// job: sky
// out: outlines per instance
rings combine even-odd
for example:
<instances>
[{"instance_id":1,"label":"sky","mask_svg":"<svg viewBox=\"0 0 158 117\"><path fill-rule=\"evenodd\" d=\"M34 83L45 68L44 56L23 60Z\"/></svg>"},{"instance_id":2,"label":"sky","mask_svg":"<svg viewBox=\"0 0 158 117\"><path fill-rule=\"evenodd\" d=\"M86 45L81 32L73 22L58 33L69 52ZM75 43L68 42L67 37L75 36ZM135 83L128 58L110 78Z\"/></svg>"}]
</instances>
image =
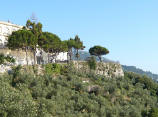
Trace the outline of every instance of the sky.
<instances>
[{"instance_id":1,"label":"sky","mask_svg":"<svg viewBox=\"0 0 158 117\"><path fill-rule=\"evenodd\" d=\"M144 70L153 72L158 74L158 11L158 0L22 0L1 0L0 15L0 21L10 21L15 24L25 25L26 21L30 18L32 14L35 14L39 22L43 23L43 31L51 32L58 35L62 40L66 40L71 37L74 38L77 34L83 42L86 47L85 50L88 51L90 47L96 45L100 45L105 47L109 49L110 53L104 57L115 61L119 61L121 64L128 65L136 66Z\"/></svg>"}]
</instances>

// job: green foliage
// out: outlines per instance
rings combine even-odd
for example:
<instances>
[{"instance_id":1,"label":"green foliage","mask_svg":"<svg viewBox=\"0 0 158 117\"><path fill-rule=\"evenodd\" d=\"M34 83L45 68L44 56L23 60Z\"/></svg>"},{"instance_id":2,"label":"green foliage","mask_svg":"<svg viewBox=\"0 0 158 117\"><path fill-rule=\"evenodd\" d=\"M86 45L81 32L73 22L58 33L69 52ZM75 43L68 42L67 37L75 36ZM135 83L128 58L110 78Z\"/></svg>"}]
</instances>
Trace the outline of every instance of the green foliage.
<instances>
[{"instance_id":1,"label":"green foliage","mask_svg":"<svg viewBox=\"0 0 158 117\"><path fill-rule=\"evenodd\" d=\"M153 108L150 110L149 117L158 117L158 108Z\"/></svg>"},{"instance_id":2,"label":"green foliage","mask_svg":"<svg viewBox=\"0 0 158 117\"><path fill-rule=\"evenodd\" d=\"M47 32L43 32L39 39L38 43L41 47L42 48L47 52L52 53L50 52L55 52L55 50L57 50L59 46L61 43L61 42L60 38L56 35L52 33Z\"/></svg>"},{"instance_id":3,"label":"green foliage","mask_svg":"<svg viewBox=\"0 0 158 117\"><path fill-rule=\"evenodd\" d=\"M83 50L85 47L83 44L83 43L80 39L78 35L76 35L74 39L70 38L70 39L64 42L67 44L68 50L68 55L71 61L72 59L73 53L73 49L77 50L76 51L75 56L77 59L80 57L79 50Z\"/></svg>"},{"instance_id":4,"label":"green foliage","mask_svg":"<svg viewBox=\"0 0 158 117\"><path fill-rule=\"evenodd\" d=\"M11 73L12 77L12 85L13 87L17 85L15 84L18 82L23 82L23 80L21 80L20 75L20 74L22 67L23 66L19 65L15 67L12 67L12 75Z\"/></svg>"},{"instance_id":5,"label":"green foliage","mask_svg":"<svg viewBox=\"0 0 158 117\"><path fill-rule=\"evenodd\" d=\"M158 81L158 75L156 74L154 74L149 71L144 71L141 69L137 68L134 66L130 66L122 65L123 70L129 72L133 72L138 74L145 75L152 78L153 80Z\"/></svg>"},{"instance_id":6,"label":"green foliage","mask_svg":"<svg viewBox=\"0 0 158 117\"><path fill-rule=\"evenodd\" d=\"M4 54L0 54L0 64L4 64L5 58Z\"/></svg>"},{"instance_id":7,"label":"green foliage","mask_svg":"<svg viewBox=\"0 0 158 117\"><path fill-rule=\"evenodd\" d=\"M17 49L22 48L20 49L24 48L33 47L34 45L33 46L35 39L34 41L35 38L32 32L28 30L22 29L24 30L19 30L12 33L13 34L9 36L8 40L8 44L6 45L10 48L8 49Z\"/></svg>"},{"instance_id":8,"label":"green foliage","mask_svg":"<svg viewBox=\"0 0 158 117\"><path fill-rule=\"evenodd\" d=\"M69 49L71 49L75 47L75 40L71 38L68 40L67 39L67 44Z\"/></svg>"},{"instance_id":9,"label":"green foliage","mask_svg":"<svg viewBox=\"0 0 158 117\"><path fill-rule=\"evenodd\" d=\"M153 80L152 79L147 77L148 76L142 76L138 74L133 73L129 73L125 72L125 76L126 76L132 79L134 78L134 84L140 83L144 85L142 86L145 90L146 89L150 90L151 94L152 95L156 95L158 91L157 88L158 88L157 83L153 82Z\"/></svg>"},{"instance_id":10,"label":"green foliage","mask_svg":"<svg viewBox=\"0 0 158 117\"><path fill-rule=\"evenodd\" d=\"M67 42L63 41L61 41L59 37L56 35L52 33L48 32L43 32L39 38L38 40L38 44L40 47L41 48L46 52L47 52L53 56L55 57L53 58L55 58L57 54L61 52L65 52L68 51ZM49 58L48 59L49 61Z\"/></svg>"},{"instance_id":11,"label":"green foliage","mask_svg":"<svg viewBox=\"0 0 158 117\"><path fill-rule=\"evenodd\" d=\"M15 63L15 59L14 58L9 56L10 55L5 56L4 54L0 54L0 66L2 64L6 64L7 62L10 63Z\"/></svg>"},{"instance_id":12,"label":"green foliage","mask_svg":"<svg viewBox=\"0 0 158 117\"><path fill-rule=\"evenodd\" d=\"M47 64L46 68L48 73L61 73L63 66L66 71L66 75L57 75L55 78L51 75L46 75L38 76L27 74L20 72L20 66L14 67L12 74L8 75L1 76L0 79L1 84L0 87L0 117L21 117L21 115L24 117L80 117L88 116L89 117L142 117L157 117L157 110L158 106L157 101L157 96L152 94L153 90L157 90L157 83L155 83L151 80L149 83L147 76L144 81L141 79L145 78L136 74L130 73L125 73L125 78L106 78L103 76L88 74L87 75L83 73L81 74L73 71L73 67L70 65ZM87 81L89 82L82 82Z\"/></svg>"},{"instance_id":13,"label":"green foliage","mask_svg":"<svg viewBox=\"0 0 158 117\"><path fill-rule=\"evenodd\" d=\"M26 58L27 64L28 66L27 51L29 50L30 48L30 50L34 48L34 45L36 42L37 41L34 35L31 31L24 29L20 30L14 32L9 36L8 41L8 45L7 43L8 48L13 50L16 49L24 49L26 53Z\"/></svg>"},{"instance_id":14,"label":"green foliage","mask_svg":"<svg viewBox=\"0 0 158 117\"><path fill-rule=\"evenodd\" d=\"M9 56L8 54L5 58L7 62L11 63L15 63L15 59L14 58Z\"/></svg>"},{"instance_id":15,"label":"green foliage","mask_svg":"<svg viewBox=\"0 0 158 117\"><path fill-rule=\"evenodd\" d=\"M61 66L58 64L54 63L53 65L52 63L52 69L54 73L60 73Z\"/></svg>"},{"instance_id":16,"label":"green foliage","mask_svg":"<svg viewBox=\"0 0 158 117\"><path fill-rule=\"evenodd\" d=\"M52 64L46 64L45 66L45 70L46 74L50 74L49 75L56 73L54 74L60 74L61 69L61 65L54 63Z\"/></svg>"},{"instance_id":17,"label":"green foliage","mask_svg":"<svg viewBox=\"0 0 158 117\"><path fill-rule=\"evenodd\" d=\"M52 64L46 64L45 67L45 73L48 74L52 74L53 73L52 70Z\"/></svg>"},{"instance_id":18,"label":"green foliage","mask_svg":"<svg viewBox=\"0 0 158 117\"><path fill-rule=\"evenodd\" d=\"M40 22L30 21L32 20L27 20L26 25L27 28L30 29L30 30L34 36L34 38L32 42L33 42L32 45L32 49L34 53L34 64L36 64L36 50L40 36L42 35L42 24Z\"/></svg>"},{"instance_id":19,"label":"green foliage","mask_svg":"<svg viewBox=\"0 0 158 117\"><path fill-rule=\"evenodd\" d=\"M89 68L92 70L96 70L96 64L97 66L96 59L94 56L90 56L92 57L88 58L87 63L88 61Z\"/></svg>"},{"instance_id":20,"label":"green foliage","mask_svg":"<svg viewBox=\"0 0 158 117\"><path fill-rule=\"evenodd\" d=\"M89 53L92 55L98 56L98 57L100 60L101 62L101 55L105 55L109 53L109 50L103 47L99 46L95 46L89 49Z\"/></svg>"},{"instance_id":21,"label":"green foliage","mask_svg":"<svg viewBox=\"0 0 158 117\"><path fill-rule=\"evenodd\" d=\"M75 42L74 48L76 49L76 58L78 59L80 57L79 52L79 50L83 50L85 47L83 44L83 43L80 39L78 35L76 35L74 40Z\"/></svg>"}]
</instances>

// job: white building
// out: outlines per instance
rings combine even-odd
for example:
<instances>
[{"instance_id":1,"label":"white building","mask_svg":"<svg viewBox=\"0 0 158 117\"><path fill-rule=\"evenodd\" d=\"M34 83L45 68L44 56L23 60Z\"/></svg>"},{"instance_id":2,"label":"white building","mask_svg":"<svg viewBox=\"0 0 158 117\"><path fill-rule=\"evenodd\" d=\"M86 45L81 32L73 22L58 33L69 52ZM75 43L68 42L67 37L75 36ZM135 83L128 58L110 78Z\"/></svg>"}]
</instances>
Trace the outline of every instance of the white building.
<instances>
[{"instance_id":1,"label":"white building","mask_svg":"<svg viewBox=\"0 0 158 117\"><path fill-rule=\"evenodd\" d=\"M12 34L13 31L16 31L22 29L23 26L18 25L14 24L13 24L9 22L0 21L0 49L4 49L6 44L7 44L8 36ZM47 61L48 59L46 57L47 55L48 54L43 51L41 51L37 50L37 59L41 58L39 59L41 60L38 60L38 63L46 63L49 61ZM59 52L59 56L58 54L56 58L57 61L67 61L67 52L62 53L64 52L60 53ZM26 63L25 56L24 58L19 56L18 58L16 57L14 58L18 59L18 63L20 64L24 64ZM30 58L30 64L32 63ZM53 62L56 60L54 60L50 60ZM21 59L19 61L19 58L23 58ZM39 62L40 61L42 60L42 62ZM41 53L43 54L40 54Z\"/></svg>"},{"instance_id":2,"label":"white building","mask_svg":"<svg viewBox=\"0 0 158 117\"><path fill-rule=\"evenodd\" d=\"M8 36L11 34L12 34L13 31L16 31L22 28L24 26L18 26L20 25L13 24L9 22L6 22L0 21L0 47L4 47L7 43Z\"/></svg>"}]
</instances>

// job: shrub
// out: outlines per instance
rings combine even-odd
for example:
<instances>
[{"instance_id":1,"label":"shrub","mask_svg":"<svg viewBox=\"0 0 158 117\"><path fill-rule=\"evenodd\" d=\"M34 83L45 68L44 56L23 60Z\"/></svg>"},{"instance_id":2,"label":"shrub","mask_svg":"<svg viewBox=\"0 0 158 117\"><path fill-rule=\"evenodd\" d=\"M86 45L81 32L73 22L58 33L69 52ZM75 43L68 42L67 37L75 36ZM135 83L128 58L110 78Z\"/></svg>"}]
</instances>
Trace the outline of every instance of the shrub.
<instances>
[{"instance_id":1,"label":"shrub","mask_svg":"<svg viewBox=\"0 0 158 117\"><path fill-rule=\"evenodd\" d=\"M7 62L11 63L15 63L15 59L12 57L8 55L6 57L4 54L0 54L0 64L6 64Z\"/></svg>"},{"instance_id":2,"label":"shrub","mask_svg":"<svg viewBox=\"0 0 158 117\"><path fill-rule=\"evenodd\" d=\"M94 56L90 56L92 57L88 58L87 63L88 61L89 68L92 70L96 70L96 58Z\"/></svg>"},{"instance_id":3,"label":"shrub","mask_svg":"<svg viewBox=\"0 0 158 117\"><path fill-rule=\"evenodd\" d=\"M17 82L20 82L19 75L20 77L20 71L22 68L22 66L20 65L17 66L12 68L12 74L11 72L12 78L12 86L15 86Z\"/></svg>"},{"instance_id":4,"label":"shrub","mask_svg":"<svg viewBox=\"0 0 158 117\"><path fill-rule=\"evenodd\" d=\"M45 67L45 73L50 75L54 73L59 74L60 74L61 68L62 67L58 64L54 63L52 64L46 64Z\"/></svg>"},{"instance_id":5,"label":"shrub","mask_svg":"<svg viewBox=\"0 0 158 117\"><path fill-rule=\"evenodd\" d=\"M150 110L149 117L158 117L158 108L153 108Z\"/></svg>"},{"instance_id":6,"label":"shrub","mask_svg":"<svg viewBox=\"0 0 158 117\"><path fill-rule=\"evenodd\" d=\"M54 63L53 65L52 63L52 69L53 73L58 73L59 75L61 68L62 67L58 64Z\"/></svg>"}]
</instances>

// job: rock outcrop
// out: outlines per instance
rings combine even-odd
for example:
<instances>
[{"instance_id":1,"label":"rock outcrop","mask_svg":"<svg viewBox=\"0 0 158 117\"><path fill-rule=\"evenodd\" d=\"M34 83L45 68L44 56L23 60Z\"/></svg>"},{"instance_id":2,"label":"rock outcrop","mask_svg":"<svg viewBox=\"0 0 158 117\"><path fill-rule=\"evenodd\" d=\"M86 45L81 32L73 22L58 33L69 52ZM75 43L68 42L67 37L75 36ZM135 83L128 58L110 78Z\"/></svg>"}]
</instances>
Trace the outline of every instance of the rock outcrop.
<instances>
[{"instance_id":1,"label":"rock outcrop","mask_svg":"<svg viewBox=\"0 0 158 117\"><path fill-rule=\"evenodd\" d=\"M95 72L94 70L95 74L96 74L105 76L110 78L117 77L123 77L124 75L124 73L122 67L119 63L108 62L106 63L102 62L98 62L97 65ZM73 61L74 66L77 70L78 68L78 71L85 73L89 73L90 71L90 69L87 62L85 61Z\"/></svg>"}]
</instances>

